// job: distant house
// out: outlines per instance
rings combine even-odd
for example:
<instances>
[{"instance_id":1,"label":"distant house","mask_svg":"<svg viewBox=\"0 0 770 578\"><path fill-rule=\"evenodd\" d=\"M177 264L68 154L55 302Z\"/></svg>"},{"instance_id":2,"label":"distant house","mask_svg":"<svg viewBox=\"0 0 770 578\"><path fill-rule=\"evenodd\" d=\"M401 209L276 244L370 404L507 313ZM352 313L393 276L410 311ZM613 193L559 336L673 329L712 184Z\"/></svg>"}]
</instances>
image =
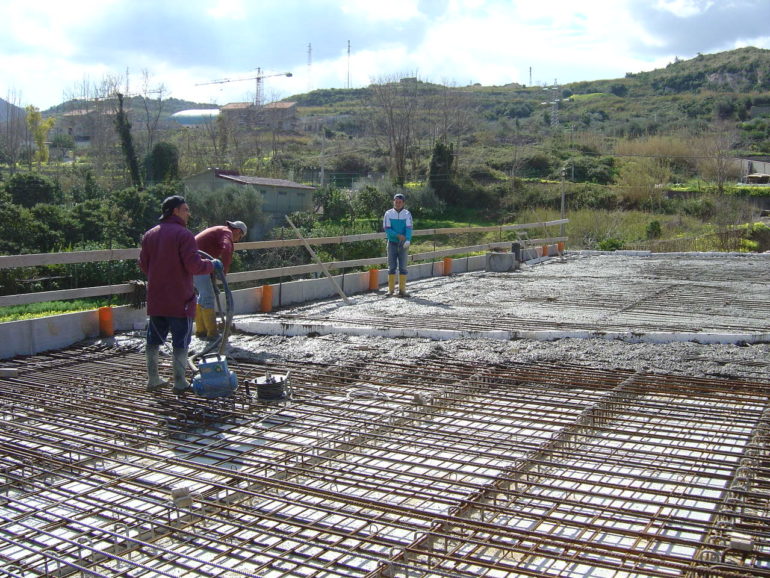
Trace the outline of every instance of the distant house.
<instances>
[{"instance_id":1,"label":"distant house","mask_svg":"<svg viewBox=\"0 0 770 578\"><path fill-rule=\"evenodd\" d=\"M225 120L238 127L246 129L261 128L268 128L283 131L292 131L296 129L298 123L297 106L295 102L274 102L259 106L246 102L225 104L221 109L221 114Z\"/></svg>"},{"instance_id":2,"label":"distant house","mask_svg":"<svg viewBox=\"0 0 770 578\"><path fill-rule=\"evenodd\" d=\"M268 219L267 228L285 225L284 219L285 215L299 211L310 211L314 210L313 197L314 187L287 180L241 175L236 171L219 169L214 168L184 179L185 191L215 191L229 186L250 187L260 194L262 201L262 211ZM249 224L251 230L249 236L251 240L261 238L265 232L256 224Z\"/></svg>"},{"instance_id":3,"label":"distant house","mask_svg":"<svg viewBox=\"0 0 770 578\"><path fill-rule=\"evenodd\" d=\"M91 142L94 129L98 122L98 118L102 113L96 110L78 109L62 113L54 127L53 134L66 134L72 137L76 147L80 148L87 147Z\"/></svg>"}]
</instances>

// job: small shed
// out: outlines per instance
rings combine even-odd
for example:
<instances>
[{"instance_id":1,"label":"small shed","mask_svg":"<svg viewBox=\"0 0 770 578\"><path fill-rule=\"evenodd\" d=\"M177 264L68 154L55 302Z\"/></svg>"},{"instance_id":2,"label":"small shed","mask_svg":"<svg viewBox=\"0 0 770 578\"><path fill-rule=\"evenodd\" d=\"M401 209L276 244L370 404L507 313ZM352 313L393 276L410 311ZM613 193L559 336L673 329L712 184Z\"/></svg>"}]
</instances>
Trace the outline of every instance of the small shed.
<instances>
[{"instance_id":1,"label":"small shed","mask_svg":"<svg viewBox=\"0 0 770 578\"><path fill-rule=\"evenodd\" d=\"M294 182L289 180L240 175L238 171L212 168L183 180L186 191L213 191L230 186L250 187L260 194L262 201L262 210L268 221L268 228L284 224L285 215L299 211L314 211L313 195L315 187ZM253 239L261 237L264 232L254 226L255 236L249 235ZM251 230L253 224L249 224Z\"/></svg>"}]
</instances>

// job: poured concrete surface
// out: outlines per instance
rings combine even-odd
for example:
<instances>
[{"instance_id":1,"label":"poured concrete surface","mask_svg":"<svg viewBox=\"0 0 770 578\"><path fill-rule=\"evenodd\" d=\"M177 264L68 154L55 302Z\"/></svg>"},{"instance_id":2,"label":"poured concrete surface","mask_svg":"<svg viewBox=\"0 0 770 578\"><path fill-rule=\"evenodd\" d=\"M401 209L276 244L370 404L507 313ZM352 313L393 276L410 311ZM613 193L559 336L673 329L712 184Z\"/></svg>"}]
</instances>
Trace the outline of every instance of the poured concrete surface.
<instances>
[{"instance_id":1,"label":"poured concrete surface","mask_svg":"<svg viewBox=\"0 0 770 578\"><path fill-rule=\"evenodd\" d=\"M377 357L403 359L440 356L495 363L542 359L599 363L609 367L652 368L662 371L714 375L746 372L754 377L766 373L770 338L770 255L679 254L629 255L603 254L576 254L563 259L553 259L509 273L474 272L419 280L409 284L410 299L386 298L383 291L353 296L349 306L336 299L304 304L267 314L238 316L234 325L239 331L256 336L236 335L231 340L235 355L296 358L327 362L334 359Z\"/></svg>"}]
</instances>

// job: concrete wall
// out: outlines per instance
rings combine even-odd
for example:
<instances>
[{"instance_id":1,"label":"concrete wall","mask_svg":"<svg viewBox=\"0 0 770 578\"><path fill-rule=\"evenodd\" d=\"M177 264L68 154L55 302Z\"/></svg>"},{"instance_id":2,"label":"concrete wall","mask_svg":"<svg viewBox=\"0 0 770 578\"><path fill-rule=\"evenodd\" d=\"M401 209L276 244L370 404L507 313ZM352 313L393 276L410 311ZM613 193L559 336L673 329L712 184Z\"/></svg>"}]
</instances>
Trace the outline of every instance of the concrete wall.
<instances>
[{"instance_id":1,"label":"concrete wall","mask_svg":"<svg viewBox=\"0 0 770 578\"><path fill-rule=\"evenodd\" d=\"M100 336L99 310L91 310L82 312L70 313L35 319L0 323L0 360L17 356L32 355L40 352L67 347L82 340L96 338ZM114 330L125 331L141 327L146 323L146 314L144 309L139 310L126 306L112 308Z\"/></svg>"}]
</instances>

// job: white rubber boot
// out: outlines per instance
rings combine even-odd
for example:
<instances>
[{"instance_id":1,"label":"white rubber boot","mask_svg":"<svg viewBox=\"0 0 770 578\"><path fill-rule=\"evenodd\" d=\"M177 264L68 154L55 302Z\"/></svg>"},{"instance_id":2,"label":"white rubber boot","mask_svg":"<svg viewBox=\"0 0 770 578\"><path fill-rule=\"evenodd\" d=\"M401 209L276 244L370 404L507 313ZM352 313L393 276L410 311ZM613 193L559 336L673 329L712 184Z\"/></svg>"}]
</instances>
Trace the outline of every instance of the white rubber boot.
<instances>
[{"instance_id":1,"label":"white rubber boot","mask_svg":"<svg viewBox=\"0 0 770 578\"><path fill-rule=\"evenodd\" d=\"M148 378L147 385L147 391L151 392L159 390L163 386L168 385L168 382L162 379L159 375L159 345L146 345L146 361Z\"/></svg>"},{"instance_id":2,"label":"white rubber boot","mask_svg":"<svg viewBox=\"0 0 770 578\"><path fill-rule=\"evenodd\" d=\"M173 393L180 394L189 390L190 386L186 379L186 371L188 364L187 354L189 350L181 348L173 348L173 380L174 378Z\"/></svg>"}]
</instances>

